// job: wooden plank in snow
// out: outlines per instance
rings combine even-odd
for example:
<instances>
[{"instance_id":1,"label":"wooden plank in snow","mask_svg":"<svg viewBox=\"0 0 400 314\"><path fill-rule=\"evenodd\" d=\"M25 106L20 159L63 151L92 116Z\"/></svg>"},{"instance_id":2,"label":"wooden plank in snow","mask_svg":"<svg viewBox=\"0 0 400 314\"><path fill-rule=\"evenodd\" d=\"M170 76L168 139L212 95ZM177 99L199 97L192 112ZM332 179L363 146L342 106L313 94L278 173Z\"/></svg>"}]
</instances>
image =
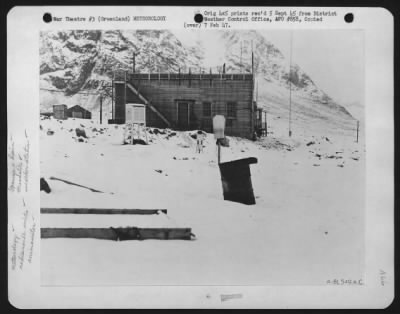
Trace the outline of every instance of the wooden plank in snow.
<instances>
[{"instance_id":1,"label":"wooden plank in snow","mask_svg":"<svg viewBox=\"0 0 400 314\"><path fill-rule=\"evenodd\" d=\"M171 240L191 240L194 236L190 228L141 228L135 227L115 228L112 227L108 228L41 228L41 238L90 238L112 240L116 241L131 240L144 240L148 239Z\"/></svg>"},{"instance_id":2,"label":"wooden plank in snow","mask_svg":"<svg viewBox=\"0 0 400 314\"><path fill-rule=\"evenodd\" d=\"M162 213L167 214L167 209L122 209L100 208L41 208L41 213L44 214L119 214L142 215L149 215L158 214Z\"/></svg>"}]
</instances>

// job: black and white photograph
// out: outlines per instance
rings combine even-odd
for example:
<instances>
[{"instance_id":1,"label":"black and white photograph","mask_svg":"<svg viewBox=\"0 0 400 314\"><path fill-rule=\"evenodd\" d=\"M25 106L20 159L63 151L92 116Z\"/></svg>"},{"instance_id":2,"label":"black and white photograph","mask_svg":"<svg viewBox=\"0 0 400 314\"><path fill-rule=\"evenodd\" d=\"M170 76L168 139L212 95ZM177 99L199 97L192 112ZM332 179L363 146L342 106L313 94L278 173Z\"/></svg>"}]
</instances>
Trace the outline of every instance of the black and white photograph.
<instances>
[{"instance_id":1,"label":"black and white photograph","mask_svg":"<svg viewBox=\"0 0 400 314\"><path fill-rule=\"evenodd\" d=\"M8 295L10 305L20 309L100 309L227 308L288 309L386 308L393 302L394 294L394 46L393 15L383 8L320 7L70 6L43 6L39 7L15 7L7 14Z\"/></svg>"},{"instance_id":2,"label":"black and white photograph","mask_svg":"<svg viewBox=\"0 0 400 314\"><path fill-rule=\"evenodd\" d=\"M332 285L343 280L351 284L362 285L364 278L364 215L365 179L364 102L364 46L362 30L247 30L194 32L189 30L64 30L40 32L40 128L41 284L47 286L86 285Z\"/></svg>"}]
</instances>

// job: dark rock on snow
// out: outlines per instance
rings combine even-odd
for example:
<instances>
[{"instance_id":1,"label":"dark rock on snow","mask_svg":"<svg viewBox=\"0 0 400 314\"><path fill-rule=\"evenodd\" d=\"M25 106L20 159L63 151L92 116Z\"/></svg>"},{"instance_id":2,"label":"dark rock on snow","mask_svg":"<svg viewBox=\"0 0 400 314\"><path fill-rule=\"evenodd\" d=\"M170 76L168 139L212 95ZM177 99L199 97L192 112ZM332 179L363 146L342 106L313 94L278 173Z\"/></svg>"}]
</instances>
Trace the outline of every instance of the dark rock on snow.
<instances>
[{"instance_id":1,"label":"dark rock on snow","mask_svg":"<svg viewBox=\"0 0 400 314\"><path fill-rule=\"evenodd\" d=\"M80 128L76 128L75 130L76 134L78 137L82 137L87 138L85 130Z\"/></svg>"},{"instance_id":2,"label":"dark rock on snow","mask_svg":"<svg viewBox=\"0 0 400 314\"><path fill-rule=\"evenodd\" d=\"M51 190L47 182L44 178L40 178L40 189L41 191L45 191L46 193L50 193L51 191Z\"/></svg>"}]
</instances>

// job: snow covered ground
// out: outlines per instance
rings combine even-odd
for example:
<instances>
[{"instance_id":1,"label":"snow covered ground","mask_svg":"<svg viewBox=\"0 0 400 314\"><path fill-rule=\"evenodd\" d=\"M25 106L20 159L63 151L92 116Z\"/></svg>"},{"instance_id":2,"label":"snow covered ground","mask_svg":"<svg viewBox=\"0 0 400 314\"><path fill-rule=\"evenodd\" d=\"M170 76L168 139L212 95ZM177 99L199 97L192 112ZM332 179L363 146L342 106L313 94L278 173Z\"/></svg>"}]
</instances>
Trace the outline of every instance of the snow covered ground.
<instances>
[{"instance_id":1,"label":"snow covered ground","mask_svg":"<svg viewBox=\"0 0 400 314\"><path fill-rule=\"evenodd\" d=\"M123 126L101 125L94 121L80 119L56 120L52 118L41 120L41 174L48 182L52 190L50 194L41 191L41 207L67 207L168 209L168 214L143 216L133 215L77 215L41 214L41 227L52 227L161 226L191 228L196 237L193 241L170 241L152 240L119 242L91 239L41 239L41 272L43 285L234 285L325 284L327 280L338 279L359 280L363 275L364 247L364 210L365 152L363 142L355 143L355 136L336 132L307 132L306 126L295 125L292 139L287 137L286 123L280 119L271 120L274 134L255 142L243 139L229 137L230 147L222 147L222 162L247 157L257 157L258 163L250 166L253 186L257 204L250 206L223 200L221 180L217 162L217 148L212 134L207 135L203 154L195 153L195 142L190 136L193 132L177 132L168 130L163 134L149 134L150 145L122 145ZM50 179L56 177L103 191L98 193ZM75 136L76 127L84 128L88 137L81 143ZM55 133L48 136L48 130Z\"/></svg>"}]
</instances>

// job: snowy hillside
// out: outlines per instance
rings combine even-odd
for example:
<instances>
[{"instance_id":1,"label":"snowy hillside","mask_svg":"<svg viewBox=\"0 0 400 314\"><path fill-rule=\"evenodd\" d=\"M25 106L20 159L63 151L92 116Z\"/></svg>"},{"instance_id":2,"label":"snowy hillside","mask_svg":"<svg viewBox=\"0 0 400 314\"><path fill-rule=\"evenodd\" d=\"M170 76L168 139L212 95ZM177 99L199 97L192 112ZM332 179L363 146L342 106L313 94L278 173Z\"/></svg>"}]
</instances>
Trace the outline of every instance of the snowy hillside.
<instances>
[{"instance_id":1,"label":"snowy hillside","mask_svg":"<svg viewBox=\"0 0 400 314\"><path fill-rule=\"evenodd\" d=\"M312 79L296 63L291 66L288 56L284 56L275 46L257 31L215 31L217 47L209 47L206 33L190 45L184 43L170 31L146 30L113 30L111 31L69 31L41 33L40 42L40 85L42 89L40 94L41 112L50 111L53 104L66 103L68 106L78 104L94 112L99 111L99 99L98 92L101 86L111 84L112 71L119 69L132 69L133 52L137 53L136 62L136 70L141 72L176 71L180 68L184 72L191 68L193 72L201 70L208 71L211 64L215 65L216 59L221 60L220 66L212 66L213 73L220 71L224 62L227 72L251 72L251 51L253 46L254 56L254 68L256 75L256 94L259 106L265 108L272 117L288 121L289 102L292 106L292 123L303 128L312 125L318 125L314 128L319 131L321 123L326 128L350 131L354 129L354 119L346 109L337 103L314 83ZM107 97L103 103L105 119L109 118L111 98ZM212 48L222 55L215 55L215 60L205 58L205 53Z\"/></svg>"},{"instance_id":2,"label":"snowy hillside","mask_svg":"<svg viewBox=\"0 0 400 314\"><path fill-rule=\"evenodd\" d=\"M284 55L270 42L263 36L255 31L233 31L220 33L226 47L225 57L228 71L251 71L251 52L252 46L254 53L254 70L256 74L256 93L259 106L264 107L272 115L288 120L289 105L291 101L294 124L305 126L312 124L325 123L325 128L336 127L349 130L354 127L354 119L347 110L336 102L313 82L311 78L295 63L290 64L290 57Z\"/></svg>"},{"instance_id":3,"label":"snowy hillside","mask_svg":"<svg viewBox=\"0 0 400 314\"><path fill-rule=\"evenodd\" d=\"M221 179L217 162L217 148L212 134L207 134L202 155L195 152L195 141L191 136L194 132L148 129L149 145L122 145L123 126L100 125L93 121L78 119L59 120L42 118L40 136L40 173L48 182L52 190L50 194L41 191L41 207L132 208L167 208L168 215L160 217L141 217L126 215L99 216L94 219L91 215L41 215L41 227L88 227L163 226L191 228L196 237L194 241L168 241L152 240L119 242L90 239L41 239L42 285L150 285L212 284L221 285L326 284L327 280L337 278L362 279L364 255L363 248L365 160L364 145L346 137L318 137L310 135L297 139L270 137L254 142L244 139L229 137L230 147L222 147L222 162L247 157L257 157L258 163L250 166L256 205L250 206L223 200ZM49 178L56 177L103 191L98 193ZM85 129L87 138L77 137L75 128Z\"/></svg>"}]
</instances>

